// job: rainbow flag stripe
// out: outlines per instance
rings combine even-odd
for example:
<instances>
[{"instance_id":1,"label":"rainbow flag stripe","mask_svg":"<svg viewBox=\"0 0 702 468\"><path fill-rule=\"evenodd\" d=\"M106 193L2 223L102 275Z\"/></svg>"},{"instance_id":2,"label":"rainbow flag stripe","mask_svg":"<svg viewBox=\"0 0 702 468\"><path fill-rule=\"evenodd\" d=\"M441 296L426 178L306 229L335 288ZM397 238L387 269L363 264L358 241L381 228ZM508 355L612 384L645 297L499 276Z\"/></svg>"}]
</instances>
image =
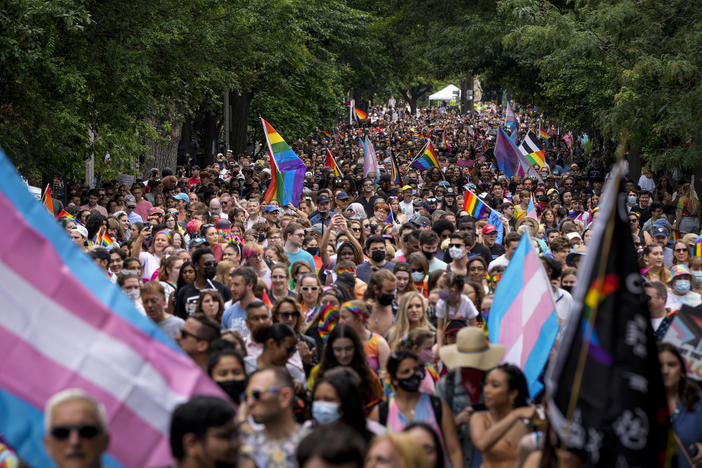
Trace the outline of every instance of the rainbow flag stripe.
<instances>
[{"instance_id":1,"label":"rainbow flag stripe","mask_svg":"<svg viewBox=\"0 0 702 468\"><path fill-rule=\"evenodd\" d=\"M63 210L54 218L58 220L62 218L67 218L76 220L74 219L76 218L65 210Z\"/></svg>"},{"instance_id":2,"label":"rainbow flag stripe","mask_svg":"<svg viewBox=\"0 0 702 468\"><path fill-rule=\"evenodd\" d=\"M426 146L420 157L415 160L411 165L419 170L431 169L433 167L439 168L438 159L432 143L433 142L429 141Z\"/></svg>"},{"instance_id":3,"label":"rainbow flag stripe","mask_svg":"<svg viewBox=\"0 0 702 468\"><path fill-rule=\"evenodd\" d=\"M550 140L550 136L545 130L540 128L539 131L539 137L547 141Z\"/></svg>"},{"instance_id":4,"label":"rainbow flag stripe","mask_svg":"<svg viewBox=\"0 0 702 468\"><path fill-rule=\"evenodd\" d=\"M328 140L331 140L332 136L332 133L328 131L323 131L323 133L324 137Z\"/></svg>"},{"instance_id":5,"label":"rainbow flag stripe","mask_svg":"<svg viewBox=\"0 0 702 468\"><path fill-rule=\"evenodd\" d=\"M693 255L697 257L702 257L702 234L696 239L695 244L693 250Z\"/></svg>"},{"instance_id":6,"label":"rainbow flag stripe","mask_svg":"<svg viewBox=\"0 0 702 468\"><path fill-rule=\"evenodd\" d=\"M280 206L298 206L304 184L304 176L307 167L300 159L280 135L268 122L261 118L265 136L268 145L271 168L271 182L264 196L266 203L274 199L278 200Z\"/></svg>"},{"instance_id":7,"label":"rainbow flag stripe","mask_svg":"<svg viewBox=\"0 0 702 468\"><path fill-rule=\"evenodd\" d=\"M545 162L545 152L542 148L541 150L531 153L524 155L526 160L532 165L537 163L539 167L544 167L546 163Z\"/></svg>"},{"instance_id":8,"label":"rainbow flag stripe","mask_svg":"<svg viewBox=\"0 0 702 468\"><path fill-rule=\"evenodd\" d=\"M326 341L327 336L334 330L339 319L339 309L329 304L323 306L319 313L318 332L323 341Z\"/></svg>"},{"instance_id":9,"label":"rainbow flag stripe","mask_svg":"<svg viewBox=\"0 0 702 468\"><path fill-rule=\"evenodd\" d=\"M470 215L477 219L481 219L487 217L488 213L486 212L488 211L487 207L474 193L467 189L464 196L464 205L463 209Z\"/></svg>"},{"instance_id":10,"label":"rainbow flag stripe","mask_svg":"<svg viewBox=\"0 0 702 468\"><path fill-rule=\"evenodd\" d=\"M326 166L332 169L336 177L342 177L342 173L340 171L339 167L329 149L327 149L326 152L325 166Z\"/></svg>"},{"instance_id":11,"label":"rainbow flag stripe","mask_svg":"<svg viewBox=\"0 0 702 468\"><path fill-rule=\"evenodd\" d=\"M363 111L360 109L354 107L354 111L357 118L357 119L362 120L366 119L368 118L367 113Z\"/></svg>"}]
</instances>

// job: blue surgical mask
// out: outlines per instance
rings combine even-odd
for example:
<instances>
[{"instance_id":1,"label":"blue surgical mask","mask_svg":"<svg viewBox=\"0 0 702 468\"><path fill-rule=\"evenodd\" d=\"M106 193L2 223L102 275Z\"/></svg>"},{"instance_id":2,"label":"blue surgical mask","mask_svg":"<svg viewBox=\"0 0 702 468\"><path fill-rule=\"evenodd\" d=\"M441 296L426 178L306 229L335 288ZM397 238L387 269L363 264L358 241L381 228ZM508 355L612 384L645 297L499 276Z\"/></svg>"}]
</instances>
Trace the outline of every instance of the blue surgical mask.
<instances>
[{"instance_id":1,"label":"blue surgical mask","mask_svg":"<svg viewBox=\"0 0 702 468\"><path fill-rule=\"evenodd\" d=\"M412 272L412 278L415 283L419 282L423 280L425 275L423 272Z\"/></svg>"},{"instance_id":2,"label":"blue surgical mask","mask_svg":"<svg viewBox=\"0 0 702 468\"><path fill-rule=\"evenodd\" d=\"M339 411L339 403L317 400L312 403L312 417L321 425L331 424L339 420L340 416Z\"/></svg>"},{"instance_id":3,"label":"blue surgical mask","mask_svg":"<svg viewBox=\"0 0 702 468\"><path fill-rule=\"evenodd\" d=\"M693 275L695 278L696 283L698 284L702 283L702 271L692 271Z\"/></svg>"},{"instance_id":4,"label":"blue surgical mask","mask_svg":"<svg viewBox=\"0 0 702 468\"><path fill-rule=\"evenodd\" d=\"M629 204L635 204L637 202L637 198L634 196L629 196L627 200Z\"/></svg>"},{"instance_id":5,"label":"blue surgical mask","mask_svg":"<svg viewBox=\"0 0 702 468\"><path fill-rule=\"evenodd\" d=\"M678 279L680 280L676 280L674 287L676 291L682 294L684 294L690 291L690 281L686 279Z\"/></svg>"},{"instance_id":6,"label":"blue surgical mask","mask_svg":"<svg viewBox=\"0 0 702 468\"><path fill-rule=\"evenodd\" d=\"M449 300L450 296L450 291L446 290L447 291L440 291L438 292L439 298L445 302Z\"/></svg>"}]
</instances>

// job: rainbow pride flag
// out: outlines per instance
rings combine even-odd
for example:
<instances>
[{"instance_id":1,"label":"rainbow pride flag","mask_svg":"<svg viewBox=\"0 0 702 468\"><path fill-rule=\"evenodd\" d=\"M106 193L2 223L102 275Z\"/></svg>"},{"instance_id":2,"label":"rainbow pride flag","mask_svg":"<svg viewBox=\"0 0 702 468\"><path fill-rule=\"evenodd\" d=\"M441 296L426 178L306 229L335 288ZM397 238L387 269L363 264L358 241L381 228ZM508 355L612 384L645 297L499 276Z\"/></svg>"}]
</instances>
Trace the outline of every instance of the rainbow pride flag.
<instances>
[{"instance_id":1,"label":"rainbow pride flag","mask_svg":"<svg viewBox=\"0 0 702 468\"><path fill-rule=\"evenodd\" d=\"M550 136L548 132L541 128L539 128L539 137L547 141L550 140Z\"/></svg>"},{"instance_id":2,"label":"rainbow pride flag","mask_svg":"<svg viewBox=\"0 0 702 468\"><path fill-rule=\"evenodd\" d=\"M363 120L368 118L367 113L358 108L354 107L354 112L358 120Z\"/></svg>"},{"instance_id":3,"label":"rainbow pride flag","mask_svg":"<svg viewBox=\"0 0 702 468\"><path fill-rule=\"evenodd\" d=\"M273 304L265 288L262 293L262 302L263 302L270 308L274 307L273 306Z\"/></svg>"},{"instance_id":4,"label":"rainbow pride flag","mask_svg":"<svg viewBox=\"0 0 702 468\"><path fill-rule=\"evenodd\" d=\"M481 219L487 217L488 213L488 209L485 203L480 200L479 197L469 190L466 190L464 197L464 204L463 209L470 215L477 219Z\"/></svg>"},{"instance_id":5,"label":"rainbow pride flag","mask_svg":"<svg viewBox=\"0 0 702 468\"><path fill-rule=\"evenodd\" d=\"M280 135L268 122L261 118L262 123L269 151L271 170L271 182L264 196L266 203L276 198L281 207L292 205L298 206L304 184L304 177L307 167Z\"/></svg>"},{"instance_id":6,"label":"rainbow pride flag","mask_svg":"<svg viewBox=\"0 0 702 468\"><path fill-rule=\"evenodd\" d=\"M75 219L76 218L65 210L62 210L56 217L57 220L63 218Z\"/></svg>"},{"instance_id":7,"label":"rainbow pride flag","mask_svg":"<svg viewBox=\"0 0 702 468\"><path fill-rule=\"evenodd\" d=\"M323 134L325 138L329 141L330 141L332 137L332 133L328 131L323 131Z\"/></svg>"},{"instance_id":8,"label":"rainbow pride flag","mask_svg":"<svg viewBox=\"0 0 702 468\"><path fill-rule=\"evenodd\" d=\"M702 234L696 239L695 244L693 250L693 256L700 257L702 257Z\"/></svg>"},{"instance_id":9,"label":"rainbow pride flag","mask_svg":"<svg viewBox=\"0 0 702 468\"><path fill-rule=\"evenodd\" d=\"M33 467L55 467L44 446L44 409L49 399L60 391L75 388L86 392L105 406L111 442L99 464L107 468L169 466L174 464L169 445L171 414L175 406L196 395L214 395L227 398L212 380L151 319L139 312L131 301L84 252L80 251L46 209L29 191L5 154L0 149L0 208L3 214L4 237L0 245L0 349L4 358L0 381L0 433L21 459Z\"/></svg>"},{"instance_id":10,"label":"rainbow pride flag","mask_svg":"<svg viewBox=\"0 0 702 468\"><path fill-rule=\"evenodd\" d=\"M419 170L431 169L433 167L439 168L438 159L432 143L431 141L428 141L424 149L420 155L412 164L412 166Z\"/></svg>"},{"instance_id":11,"label":"rainbow pride flag","mask_svg":"<svg viewBox=\"0 0 702 468\"><path fill-rule=\"evenodd\" d=\"M45 190L44 195L42 200L44 205L51 214L53 216L54 212L53 205L53 201L51 193L50 185L47 185L46 189Z\"/></svg>"},{"instance_id":12,"label":"rainbow pride flag","mask_svg":"<svg viewBox=\"0 0 702 468\"><path fill-rule=\"evenodd\" d=\"M113 238L106 233L102 233L101 235L96 235L92 240L92 245L107 248L111 248L115 242Z\"/></svg>"},{"instance_id":13,"label":"rainbow pride flag","mask_svg":"<svg viewBox=\"0 0 702 468\"><path fill-rule=\"evenodd\" d=\"M325 166L326 166L332 169L336 177L342 177L342 174L339 168L339 167L329 149L327 149L326 152Z\"/></svg>"},{"instance_id":14,"label":"rainbow pride flag","mask_svg":"<svg viewBox=\"0 0 702 468\"><path fill-rule=\"evenodd\" d=\"M323 306L322 305L319 313L318 330L319 334L323 341L326 341L327 336L333 331L337 324L339 319L339 309L329 304L327 304Z\"/></svg>"}]
</instances>

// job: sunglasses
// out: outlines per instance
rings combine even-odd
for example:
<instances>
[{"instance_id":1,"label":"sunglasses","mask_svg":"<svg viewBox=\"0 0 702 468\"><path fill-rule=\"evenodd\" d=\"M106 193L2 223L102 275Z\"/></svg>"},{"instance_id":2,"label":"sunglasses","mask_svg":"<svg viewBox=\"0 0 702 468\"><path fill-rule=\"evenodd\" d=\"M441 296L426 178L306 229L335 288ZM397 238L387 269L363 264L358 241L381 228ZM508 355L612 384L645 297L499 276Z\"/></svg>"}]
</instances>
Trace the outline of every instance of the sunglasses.
<instances>
[{"instance_id":1,"label":"sunglasses","mask_svg":"<svg viewBox=\"0 0 702 468\"><path fill-rule=\"evenodd\" d=\"M53 438L59 440L65 440L69 438L70 434L74 431L76 431L81 439L92 439L102 432L99 426L88 424L81 424L79 425L62 425L53 427L50 432Z\"/></svg>"},{"instance_id":2,"label":"sunglasses","mask_svg":"<svg viewBox=\"0 0 702 468\"><path fill-rule=\"evenodd\" d=\"M425 273L423 269L412 269L412 272L423 273Z\"/></svg>"},{"instance_id":3,"label":"sunglasses","mask_svg":"<svg viewBox=\"0 0 702 468\"><path fill-rule=\"evenodd\" d=\"M352 227L351 230L355 232L361 232L361 228L356 227Z\"/></svg>"},{"instance_id":4,"label":"sunglasses","mask_svg":"<svg viewBox=\"0 0 702 468\"><path fill-rule=\"evenodd\" d=\"M688 250L685 248L678 248L680 249L675 249L675 252L685 252Z\"/></svg>"},{"instance_id":5,"label":"sunglasses","mask_svg":"<svg viewBox=\"0 0 702 468\"><path fill-rule=\"evenodd\" d=\"M459 244L449 244L449 248L463 248L464 246L465 245Z\"/></svg>"},{"instance_id":6,"label":"sunglasses","mask_svg":"<svg viewBox=\"0 0 702 468\"><path fill-rule=\"evenodd\" d=\"M253 390L245 393L246 399L249 400L253 399L255 401L259 401L264 394L271 393L275 393L275 394L279 393L283 389L280 387L269 387L271 388L266 388L262 390Z\"/></svg>"},{"instance_id":7,"label":"sunglasses","mask_svg":"<svg viewBox=\"0 0 702 468\"><path fill-rule=\"evenodd\" d=\"M181 328L180 332L182 337L184 338L191 337L199 341L203 340L203 339L196 335L186 330Z\"/></svg>"},{"instance_id":8,"label":"sunglasses","mask_svg":"<svg viewBox=\"0 0 702 468\"><path fill-rule=\"evenodd\" d=\"M282 312L278 315L282 318L288 320L296 319L299 317L299 313L297 312Z\"/></svg>"},{"instance_id":9,"label":"sunglasses","mask_svg":"<svg viewBox=\"0 0 702 468\"><path fill-rule=\"evenodd\" d=\"M304 286L300 288L302 289L300 290L305 291L317 291L319 288L316 286Z\"/></svg>"}]
</instances>

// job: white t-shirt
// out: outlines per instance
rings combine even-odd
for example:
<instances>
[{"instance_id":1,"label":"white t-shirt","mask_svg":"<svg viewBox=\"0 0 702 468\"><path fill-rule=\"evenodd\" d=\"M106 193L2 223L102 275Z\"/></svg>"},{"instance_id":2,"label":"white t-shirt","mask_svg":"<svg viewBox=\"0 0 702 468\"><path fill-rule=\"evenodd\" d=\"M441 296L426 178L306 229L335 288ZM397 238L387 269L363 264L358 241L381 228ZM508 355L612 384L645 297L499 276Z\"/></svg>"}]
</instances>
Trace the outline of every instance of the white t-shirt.
<instances>
[{"instance_id":1,"label":"white t-shirt","mask_svg":"<svg viewBox=\"0 0 702 468\"><path fill-rule=\"evenodd\" d=\"M161 262L159 258L149 252L142 251L139 258L140 258L142 269L142 279L149 281L153 275L156 270L159 269Z\"/></svg>"},{"instance_id":2,"label":"white t-shirt","mask_svg":"<svg viewBox=\"0 0 702 468\"><path fill-rule=\"evenodd\" d=\"M465 295L461 295L461 299L458 305L458 307L450 306L442 298L437 302L436 309L436 314L437 318L449 320L460 319L468 321L477 317L478 316L478 312L475 306L472 302L470 298Z\"/></svg>"}]
</instances>

